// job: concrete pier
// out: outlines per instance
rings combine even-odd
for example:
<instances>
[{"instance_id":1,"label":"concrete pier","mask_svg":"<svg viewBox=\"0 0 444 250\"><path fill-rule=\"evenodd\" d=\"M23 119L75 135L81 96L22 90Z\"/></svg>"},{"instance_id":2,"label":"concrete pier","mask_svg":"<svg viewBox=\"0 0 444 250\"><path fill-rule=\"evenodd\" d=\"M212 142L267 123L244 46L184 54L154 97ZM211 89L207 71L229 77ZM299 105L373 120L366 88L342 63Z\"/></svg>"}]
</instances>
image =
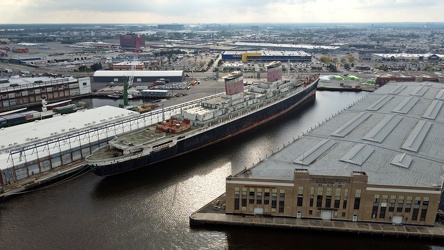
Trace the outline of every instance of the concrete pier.
<instances>
[{"instance_id":1,"label":"concrete pier","mask_svg":"<svg viewBox=\"0 0 444 250\"><path fill-rule=\"evenodd\" d=\"M196 227L211 226L217 225L220 226L233 226L250 227L273 228L296 230L334 232L338 233L361 234L382 236L407 237L434 239L444 239L444 226L440 223L436 223L434 227L410 225L397 225L377 223L361 222L354 222L335 220L326 220L282 217L271 217L243 215L226 214L222 206L216 204L225 204L225 193L192 214L189 218L190 226Z\"/></svg>"}]
</instances>

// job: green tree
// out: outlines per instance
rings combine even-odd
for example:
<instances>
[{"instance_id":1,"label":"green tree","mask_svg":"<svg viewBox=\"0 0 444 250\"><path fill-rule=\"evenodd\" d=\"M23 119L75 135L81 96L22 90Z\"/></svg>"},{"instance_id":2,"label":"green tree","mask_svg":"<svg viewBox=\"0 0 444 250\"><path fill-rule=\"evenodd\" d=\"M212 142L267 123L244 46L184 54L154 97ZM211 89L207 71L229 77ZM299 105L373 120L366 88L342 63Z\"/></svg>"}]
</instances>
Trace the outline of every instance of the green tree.
<instances>
[{"instance_id":1,"label":"green tree","mask_svg":"<svg viewBox=\"0 0 444 250\"><path fill-rule=\"evenodd\" d=\"M331 61L331 60L330 56L321 56L320 59L321 62L326 63L330 63Z\"/></svg>"},{"instance_id":2,"label":"green tree","mask_svg":"<svg viewBox=\"0 0 444 250\"><path fill-rule=\"evenodd\" d=\"M102 68L102 64L100 63L96 63L91 66L91 70L94 71L101 70Z\"/></svg>"},{"instance_id":3,"label":"green tree","mask_svg":"<svg viewBox=\"0 0 444 250\"><path fill-rule=\"evenodd\" d=\"M357 59L351 54L349 54L348 57L348 62L351 63L355 61Z\"/></svg>"}]
</instances>

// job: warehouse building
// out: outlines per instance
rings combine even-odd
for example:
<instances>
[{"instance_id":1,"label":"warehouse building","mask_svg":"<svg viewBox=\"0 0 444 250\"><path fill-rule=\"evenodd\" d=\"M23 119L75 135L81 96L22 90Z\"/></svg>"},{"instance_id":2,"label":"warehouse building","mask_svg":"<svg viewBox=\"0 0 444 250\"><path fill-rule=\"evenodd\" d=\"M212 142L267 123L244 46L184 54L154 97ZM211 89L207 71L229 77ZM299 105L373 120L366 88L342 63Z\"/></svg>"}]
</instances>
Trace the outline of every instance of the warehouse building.
<instances>
[{"instance_id":1,"label":"warehouse building","mask_svg":"<svg viewBox=\"0 0 444 250\"><path fill-rule=\"evenodd\" d=\"M226 51L222 53L222 60L227 61L232 61L253 62L263 62L280 61L285 62L289 61L294 62L311 62L312 56L306 52L300 51Z\"/></svg>"},{"instance_id":2,"label":"warehouse building","mask_svg":"<svg viewBox=\"0 0 444 250\"><path fill-rule=\"evenodd\" d=\"M91 83L89 77L82 78L64 77L11 77L0 84L0 107L3 111L15 109L26 106L40 104L42 99L46 99L49 102L68 99L91 93Z\"/></svg>"},{"instance_id":3,"label":"warehouse building","mask_svg":"<svg viewBox=\"0 0 444 250\"><path fill-rule=\"evenodd\" d=\"M130 131L144 125L139 116L139 113L115 107L107 106L97 108L77 111L76 113L58 116L51 118L0 129L0 176L0 185L4 185L31 177L36 174L56 169L61 166L84 159L88 155L95 149L105 144L116 135L122 133Z\"/></svg>"},{"instance_id":4,"label":"warehouse building","mask_svg":"<svg viewBox=\"0 0 444 250\"><path fill-rule=\"evenodd\" d=\"M226 212L230 214L303 218L329 220L384 223L397 224L434 225L441 198L444 161L444 115L442 109L444 98L443 84L431 82L417 83L411 81L401 83L389 83L337 115L321 124L254 166L226 179Z\"/></svg>"},{"instance_id":5,"label":"warehouse building","mask_svg":"<svg viewBox=\"0 0 444 250\"><path fill-rule=\"evenodd\" d=\"M141 83L152 83L162 78L167 79L171 82L183 82L185 76L184 71L180 70L170 71L140 71L142 70L132 71L123 70L115 71L111 71L99 70L94 73L93 78L94 82L104 82L123 83L126 78L132 75L134 76L134 84Z\"/></svg>"},{"instance_id":6,"label":"warehouse building","mask_svg":"<svg viewBox=\"0 0 444 250\"><path fill-rule=\"evenodd\" d=\"M147 46L145 44L145 35L127 34L125 35L120 35L120 44L121 48L126 49L134 49L137 47L139 48Z\"/></svg>"}]
</instances>

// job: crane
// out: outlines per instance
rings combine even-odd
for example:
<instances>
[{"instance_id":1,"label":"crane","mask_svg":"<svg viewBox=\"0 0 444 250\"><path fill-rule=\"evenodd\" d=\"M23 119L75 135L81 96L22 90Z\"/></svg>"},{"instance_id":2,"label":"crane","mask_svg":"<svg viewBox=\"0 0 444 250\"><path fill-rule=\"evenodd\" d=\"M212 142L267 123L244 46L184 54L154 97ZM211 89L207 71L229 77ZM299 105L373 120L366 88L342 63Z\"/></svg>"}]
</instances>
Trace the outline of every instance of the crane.
<instances>
[{"instance_id":1,"label":"crane","mask_svg":"<svg viewBox=\"0 0 444 250\"><path fill-rule=\"evenodd\" d=\"M140 48L140 36L138 35L136 36L136 40L135 49L134 58L131 64L131 71L130 76L128 82L128 88L131 88L133 84L134 76L134 70L136 70L138 59L138 55Z\"/></svg>"},{"instance_id":2,"label":"crane","mask_svg":"<svg viewBox=\"0 0 444 250\"><path fill-rule=\"evenodd\" d=\"M132 87L134 78L134 71L136 70L138 59L138 55L140 48L140 37L138 34L136 37L135 51L134 56L133 62L132 60L131 65L131 70L130 75L127 79L126 76L124 80L123 97L123 107L129 107L128 96L128 89Z\"/></svg>"}]
</instances>

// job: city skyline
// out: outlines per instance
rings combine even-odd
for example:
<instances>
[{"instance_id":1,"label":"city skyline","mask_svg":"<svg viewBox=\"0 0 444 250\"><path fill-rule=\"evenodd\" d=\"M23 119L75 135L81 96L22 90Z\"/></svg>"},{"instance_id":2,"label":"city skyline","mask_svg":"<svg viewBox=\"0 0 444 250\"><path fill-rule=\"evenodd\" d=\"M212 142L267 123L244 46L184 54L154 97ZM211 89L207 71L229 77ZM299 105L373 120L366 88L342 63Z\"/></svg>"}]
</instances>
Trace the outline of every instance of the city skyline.
<instances>
[{"instance_id":1,"label":"city skyline","mask_svg":"<svg viewBox=\"0 0 444 250\"><path fill-rule=\"evenodd\" d=\"M440 13L444 6L444 2L437 0L360 0L342 1L320 0L278 0L272 1L266 0L250 1L242 0L208 1L198 0L180 1L162 0L142 2L134 0L119 1L113 0L102 1L68 0L64 1L48 0L3 0L0 4L0 24L19 24L46 23L50 24L67 23L180 23L188 24L207 23L358 23L397 22L444 22L444 18Z\"/></svg>"}]
</instances>

